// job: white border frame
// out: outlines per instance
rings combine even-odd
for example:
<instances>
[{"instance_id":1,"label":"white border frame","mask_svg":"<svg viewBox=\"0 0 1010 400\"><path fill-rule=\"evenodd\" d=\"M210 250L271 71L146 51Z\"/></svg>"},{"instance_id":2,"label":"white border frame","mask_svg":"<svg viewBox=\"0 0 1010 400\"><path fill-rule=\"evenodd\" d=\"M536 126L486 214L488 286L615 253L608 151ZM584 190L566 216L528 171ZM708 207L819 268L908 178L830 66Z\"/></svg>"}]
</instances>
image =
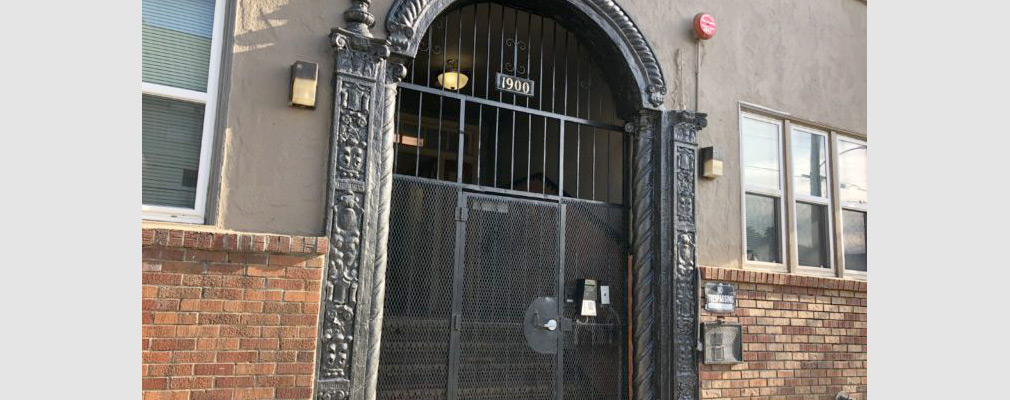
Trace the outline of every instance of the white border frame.
<instances>
[{"instance_id":1,"label":"white border frame","mask_svg":"<svg viewBox=\"0 0 1010 400\"><path fill-rule=\"evenodd\" d=\"M741 253L742 265L775 272L788 272L788 248L785 243L786 239L784 232L786 227L785 190L784 169L785 171L783 121L748 112L739 109L738 125L740 178L743 190L741 191L742 241ZM745 176L744 147L744 134L743 123L745 118L776 125L778 129L779 167L779 187L776 192L765 188L752 188L747 185ZM746 197L747 193L772 197L776 197L778 201L779 217L778 232L781 263L747 260L746 213Z\"/></svg>"},{"instance_id":2,"label":"white border frame","mask_svg":"<svg viewBox=\"0 0 1010 400\"><path fill-rule=\"evenodd\" d=\"M846 136L841 135L837 135L835 142L835 150L832 155L839 165L837 178L839 190L838 194L839 198L840 209L839 216L846 210L862 212L866 214L866 224L868 227L869 217L869 206L868 196L866 205L861 206L857 205L845 205L841 200L840 183L841 185L841 157L837 154L840 149L840 142L845 142L862 145L866 148L866 164L867 176L869 169L869 153L867 141ZM867 256L867 271L855 271L846 269L844 263L844 225L843 218L840 218L838 222L841 229L842 237L839 241L838 246L841 263L840 267L844 277L864 280L868 280L869 260ZM867 181L867 197L869 183Z\"/></svg>"},{"instance_id":3,"label":"white border frame","mask_svg":"<svg viewBox=\"0 0 1010 400\"><path fill-rule=\"evenodd\" d=\"M787 140L791 142L795 131L823 137L824 143L824 159L827 179L826 186L826 196L822 197L807 195L795 194L795 161L792 154L788 154L786 158L790 166L790 175L786 183L792 185L794 193L794 200L789 204L791 217L792 228L798 232L798 222L796 218L796 203L801 202L807 204L825 206L827 219L828 263L827 268L800 265L798 257L798 236L791 242L796 249L797 254L796 265L796 271L804 274L822 276L836 276L834 257L834 216L831 201L834 192L831 165L832 154L829 133L794 123L791 123Z\"/></svg>"},{"instance_id":4,"label":"white border frame","mask_svg":"<svg viewBox=\"0 0 1010 400\"><path fill-rule=\"evenodd\" d=\"M211 162L214 143L221 64L223 50L222 45L227 0L215 0L211 45L206 93L145 82L141 83L142 94L152 95L172 99L204 104L203 128L194 205L193 209L141 204L142 219L151 220L203 224L205 221Z\"/></svg>"}]
</instances>

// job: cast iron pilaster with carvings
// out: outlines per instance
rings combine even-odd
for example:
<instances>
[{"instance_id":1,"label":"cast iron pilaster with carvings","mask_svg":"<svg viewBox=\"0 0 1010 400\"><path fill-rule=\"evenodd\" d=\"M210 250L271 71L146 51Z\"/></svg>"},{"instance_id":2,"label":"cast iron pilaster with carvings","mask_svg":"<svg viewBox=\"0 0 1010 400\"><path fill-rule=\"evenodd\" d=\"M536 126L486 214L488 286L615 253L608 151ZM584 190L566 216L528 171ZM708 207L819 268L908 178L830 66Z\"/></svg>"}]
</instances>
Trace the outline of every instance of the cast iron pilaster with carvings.
<instances>
[{"instance_id":1,"label":"cast iron pilaster with carvings","mask_svg":"<svg viewBox=\"0 0 1010 400\"><path fill-rule=\"evenodd\" d=\"M365 399L374 398L380 341L391 185L393 136L392 113L397 83L405 73L403 65L387 61L390 53L385 41L372 38L368 31L375 19L367 12L368 1L358 0L345 14L348 29L336 28L331 32L331 43L335 51L334 87L335 91L331 137L327 219L326 229L330 242L321 301L315 397L321 400Z\"/></svg>"},{"instance_id":2,"label":"cast iron pilaster with carvings","mask_svg":"<svg viewBox=\"0 0 1010 400\"><path fill-rule=\"evenodd\" d=\"M673 277L673 388L675 400L697 400L699 396L699 369L697 353L698 335L698 273L696 251L696 188L698 172L697 165L697 132L707 125L706 114L687 111L674 111L670 117L671 125L667 137L672 137L672 141L666 141L672 149L674 162L673 187L673 206L674 222L672 228L675 239L674 250L676 261Z\"/></svg>"}]
</instances>

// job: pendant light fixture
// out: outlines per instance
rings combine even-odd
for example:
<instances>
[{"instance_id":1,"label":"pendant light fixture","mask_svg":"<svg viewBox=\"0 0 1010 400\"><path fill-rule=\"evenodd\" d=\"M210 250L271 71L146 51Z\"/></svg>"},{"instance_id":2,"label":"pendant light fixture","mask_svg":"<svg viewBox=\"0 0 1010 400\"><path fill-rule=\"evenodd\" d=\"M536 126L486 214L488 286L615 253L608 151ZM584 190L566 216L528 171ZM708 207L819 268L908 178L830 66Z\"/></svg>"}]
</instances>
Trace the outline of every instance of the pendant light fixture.
<instances>
[{"instance_id":1,"label":"pendant light fixture","mask_svg":"<svg viewBox=\"0 0 1010 400\"><path fill-rule=\"evenodd\" d=\"M447 68L437 76L438 85L447 90L454 91L461 89L468 83L469 78L466 74L459 71L458 65L458 61L454 59L451 59L446 62Z\"/></svg>"}]
</instances>

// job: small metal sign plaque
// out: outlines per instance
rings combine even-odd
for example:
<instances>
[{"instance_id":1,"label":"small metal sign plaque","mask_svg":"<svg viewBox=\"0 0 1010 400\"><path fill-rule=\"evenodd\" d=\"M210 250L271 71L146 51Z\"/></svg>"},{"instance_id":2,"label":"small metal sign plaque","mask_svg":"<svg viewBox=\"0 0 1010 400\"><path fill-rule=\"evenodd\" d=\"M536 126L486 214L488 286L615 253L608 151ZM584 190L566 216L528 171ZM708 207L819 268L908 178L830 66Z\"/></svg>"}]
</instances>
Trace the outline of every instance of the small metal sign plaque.
<instances>
[{"instance_id":1,"label":"small metal sign plaque","mask_svg":"<svg viewBox=\"0 0 1010 400\"><path fill-rule=\"evenodd\" d=\"M534 95L535 82L532 80L509 75L506 75L499 72L496 76L496 86L498 90L531 97Z\"/></svg>"},{"instance_id":2,"label":"small metal sign plaque","mask_svg":"<svg viewBox=\"0 0 1010 400\"><path fill-rule=\"evenodd\" d=\"M707 311L712 312L732 313L735 308L735 287L729 283L724 283L708 282L705 287L705 296L706 302L705 307Z\"/></svg>"}]
</instances>

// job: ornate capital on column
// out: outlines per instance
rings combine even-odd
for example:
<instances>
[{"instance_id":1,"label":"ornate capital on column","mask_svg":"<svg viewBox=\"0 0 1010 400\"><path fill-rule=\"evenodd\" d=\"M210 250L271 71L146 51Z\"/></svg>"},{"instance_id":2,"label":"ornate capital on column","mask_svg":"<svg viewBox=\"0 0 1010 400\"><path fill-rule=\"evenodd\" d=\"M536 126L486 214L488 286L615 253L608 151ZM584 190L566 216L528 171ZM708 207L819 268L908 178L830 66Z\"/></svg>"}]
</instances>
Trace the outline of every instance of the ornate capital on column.
<instances>
[{"instance_id":1,"label":"ornate capital on column","mask_svg":"<svg viewBox=\"0 0 1010 400\"><path fill-rule=\"evenodd\" d=\"M683 111L673 111L674 121L674 139L679 142L697 145L697 132L707 126L707 114L683 110Z\"/></svg>"}]
</instances>

